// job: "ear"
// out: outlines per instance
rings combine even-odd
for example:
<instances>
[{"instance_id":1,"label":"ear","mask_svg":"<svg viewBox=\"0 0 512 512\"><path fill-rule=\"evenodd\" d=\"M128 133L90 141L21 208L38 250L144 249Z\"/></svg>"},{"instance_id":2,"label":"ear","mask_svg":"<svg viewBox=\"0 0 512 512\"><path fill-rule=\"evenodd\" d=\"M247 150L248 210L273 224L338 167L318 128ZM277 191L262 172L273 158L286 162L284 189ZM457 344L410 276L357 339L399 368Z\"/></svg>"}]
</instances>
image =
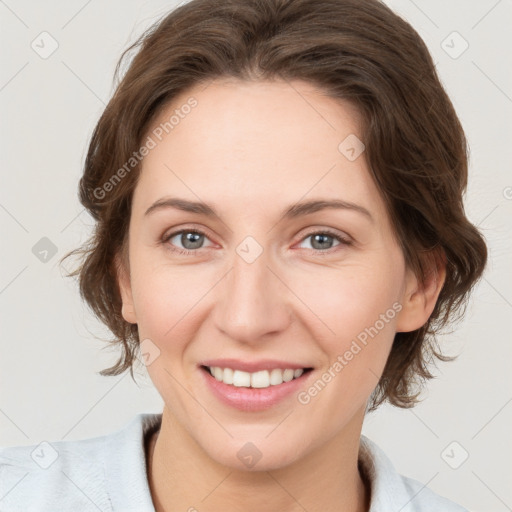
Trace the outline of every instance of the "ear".
<instances>
[{"instance_id":1,"label":"ear","mask_svg":"<svg viewBox=\"0 0 512 512\"><path fill-rule=\"evenodd\" d=\"M137 323L132 293L129 268L125 259L118 253L115 257L115 266L118 284L122 301L122 315L125 321L133 324Z\"/></svg>"},{"instance_id":2,"label":"ear","mask_svg":"<svg viewBox=\"0 0 512 512\"><path fill-rule=\"evenodd\" d=\"M412 270L408 266L407 271L405 288L401 302L402 308L397 316L396 328L397 332L409 332L420 328L427 323L433 311L446 278L446 258L444 251L432 250L425 258L424 260L428 266L426 275L422 283Z\"/></svg>"}]
</instances>

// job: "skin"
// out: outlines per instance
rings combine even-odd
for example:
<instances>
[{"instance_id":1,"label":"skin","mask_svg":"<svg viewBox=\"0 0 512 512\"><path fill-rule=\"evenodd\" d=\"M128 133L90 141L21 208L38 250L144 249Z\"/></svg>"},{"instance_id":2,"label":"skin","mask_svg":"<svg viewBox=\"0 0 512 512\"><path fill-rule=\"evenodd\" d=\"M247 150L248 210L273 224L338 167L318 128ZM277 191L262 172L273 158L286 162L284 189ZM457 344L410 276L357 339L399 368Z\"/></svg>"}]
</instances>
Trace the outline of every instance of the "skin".
<instances>
[{"instance_id":1,"label":"skin","mask_svg":"<svg viewBox=\"0 0 512 512\"><path fill-rule=\"evenodd\" d=\"M200 511L293 511L297 510L362 512L369 510L369 495L356 465L366 403L382 372L396 332L414 330L425 324L433 309L446 275L441 262L423 285L406 265L383 201L366 165L363 155L351 162L337 148L350 133L361 138L359 113L350 103L330 98L305 81L247 82L223 79L185 91L155 119L153 129L193 96L199 104L144 158L141 175L134 192L128 243L129 268L120 266L119 279L125 321L137 323L141 340L150 339L160 352L146 369L165 403L161 429L150 441L149 481L156 511L183 511L193 507ZM377 321L396 302L402 308L308 404L300 404L295 394L263 412L244 412L220 403L205 385L198 364L206 359L230 357L248 361L267 358L295 362L314 368L303 388L307 390L351 345L356 336ZM286 221L281 215L285 208L300 201L320 198L345 200L366 207L373 220L354 210L327 209ZM143 214L157 199L170 196L211 204L220 215L213 218L169 208ZM264 252L250 264L235 251L247 236L252 236ZM254 444L263 456L253 468L246 467L236 454L248 441ZM179 235L162 242L163 237L180 229L199 229L206 234L199 249ZM350 246L328 237L322 250L311 235L327 229L353 241ZM171 247L196 251L188 256L171 251Z\"/></svg>"}]
</instances>

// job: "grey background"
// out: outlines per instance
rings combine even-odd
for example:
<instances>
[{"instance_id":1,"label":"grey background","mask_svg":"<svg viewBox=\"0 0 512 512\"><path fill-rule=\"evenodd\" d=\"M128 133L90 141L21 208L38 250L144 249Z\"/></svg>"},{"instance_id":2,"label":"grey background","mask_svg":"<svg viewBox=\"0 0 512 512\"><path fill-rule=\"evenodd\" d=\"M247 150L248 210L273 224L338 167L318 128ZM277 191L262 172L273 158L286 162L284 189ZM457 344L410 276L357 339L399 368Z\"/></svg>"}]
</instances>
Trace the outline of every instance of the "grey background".
<instances>
[{"instance_id":1,"label":"grey background","mask_svg":"<svg viewBox=\"0 0 512 512\"><path fill-rule=\"evenodd\" d=\"M91 131L111 94L114 66L124 47L178 2L130 0L47 2L0 0L0 28L2 64L0 68L1 169L0 206L1 239L0 292L1 323L0 388L0 445L36 444L43 440L78 439L106 434L121 427L138 412L161 412L162 402L141 365L135 385L128 374L107 379L96 374L116 359L95 336L108 337L106 330L94 319L80 299L74 281L63 277L57 263L63 254L86 240L93 222L78 202L77 187ZM456 362L440 364L436 381L431 381L422 404L408 411L385 406L367 418L362 432L380 445L394 462L399 472L416 479L473 511L498 512L512 510L511 464L512 458L512 385L511 369L512 351L508 321L512 313L511 236L512 188L512 77L511 0L394 0L387 3L412 24L428 44L444 84L463 123L471 146L470 179L466 202L467 215L482 230L490 247L490 261L483 280L476 288L466 316L455 332L442 338L445 353L460 355ZM53 54L44 59L39 54L50 49L54 39L59 45ZM50 248L45 260L40 251ZM52 36L39 36L44 30Z\"/></svg>"}]
</instances>

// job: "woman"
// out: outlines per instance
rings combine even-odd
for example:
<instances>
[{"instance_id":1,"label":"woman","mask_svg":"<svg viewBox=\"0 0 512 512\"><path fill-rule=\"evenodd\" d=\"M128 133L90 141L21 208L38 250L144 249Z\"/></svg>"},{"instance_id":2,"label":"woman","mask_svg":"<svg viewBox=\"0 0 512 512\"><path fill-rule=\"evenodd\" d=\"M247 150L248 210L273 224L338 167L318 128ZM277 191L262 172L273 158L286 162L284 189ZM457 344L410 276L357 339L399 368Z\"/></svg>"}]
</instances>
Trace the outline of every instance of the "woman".
<instances>
[{"instance_id":1,"label":"woman","mask_svg":"<svg viewBox=\"0 0 512 512\"><path fill-rule=\"evenodd\" d=\"M467 179L466 141L460 122L438 78L426 47L412 27L377 0L194 0L174 10L129 49L140 48L97 125L91 141L80 186L80 200L97 222L93 238L82 251L84 261L78 271L82 296L113 333L122 353L117 364L101 374L114 375L130 370L139 356L166 405L161 415L141 414L119 432L88 440L2 449L0 486L6 510L140 510L173 511L288 510L364 512L466 510L398 473L384 453L360 432L365 415L386 401L401 408L415 405L422 380L432 378L427 363L434 357L445 359L435 348L435 333L461 312L471 289L483 272L487 254L484 239L464 214L462 199Z\"/></svg>"}]
</instances>

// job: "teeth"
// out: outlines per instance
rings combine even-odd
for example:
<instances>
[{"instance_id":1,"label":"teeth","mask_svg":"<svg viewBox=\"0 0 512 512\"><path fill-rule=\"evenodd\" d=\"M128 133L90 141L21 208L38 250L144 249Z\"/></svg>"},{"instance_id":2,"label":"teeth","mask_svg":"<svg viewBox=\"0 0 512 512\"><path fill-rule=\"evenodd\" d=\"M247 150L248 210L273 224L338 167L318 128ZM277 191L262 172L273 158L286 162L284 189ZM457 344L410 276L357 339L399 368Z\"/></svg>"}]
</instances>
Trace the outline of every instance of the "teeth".
<instances>
[{"instance_id":1,"label":"teeth","mask_svg":"<svg viewBox=\"0 0 512 512\"><path fill-rule=\"evenodd\" d=\"M270 381L269 372L265 370L263 371L259 371L251 374L251 387L256 388L265 388L270 386Z\"/></svg>"},{"instance_id":2,"label":"teeth","mask_svg":"<svg viewBox=\"0 0 512 512\"><path fill-rule=\"evenodd\" d=\"M270 373L270 384L273 385L278 385L283 383L283 371L279 369L272 369Z\"/></svg>"},{"instance_id":3,"label":"teeth","mask_svg":"<svg viewBox=\"0 0 512 512\"><path fill-rule=\"evenodd\" d=\"M274 369L270 371L264 370L251 373L238 370L234 370L230 368L208 367L211 374L216 380L238 387L266 388L273 385L279 385L284 382L288 382L301 376L305 370L301 369Z\"/></svg>"},{"instance_id":4,"label":"teeth","mask_svg":"<svg viewBox=\"0 0 512 512\"><path fill-rule=\"evenodd\" d=\"M294 370L290 369L285 369L283 373L283 380L284 382L288 382L291 381L294 377Z\"/></svg>"},{"instance_id":5,"label":"teeth","mask_svg":"<svg viewBox=\"0 0 512 512\"><path fill-rule=\"evenodd\" d=\"M251 383L251 374L243 371L235 370L233 376L233 385L237 387L250 387ZM215 370L220 370L223 374L223 370L217 367Z\"/></svg>"},{"instance_id":6,"label":"teeth","mask_svg":"<svg viewBox=\"0 0 512 512\"><path fill-rule=\"evenodd\" d=\"M233 384L234 371L233 370L229 368L225 368L223 372L222 379L223 382L227 384Z\"/></svg>"}]
</instances>

